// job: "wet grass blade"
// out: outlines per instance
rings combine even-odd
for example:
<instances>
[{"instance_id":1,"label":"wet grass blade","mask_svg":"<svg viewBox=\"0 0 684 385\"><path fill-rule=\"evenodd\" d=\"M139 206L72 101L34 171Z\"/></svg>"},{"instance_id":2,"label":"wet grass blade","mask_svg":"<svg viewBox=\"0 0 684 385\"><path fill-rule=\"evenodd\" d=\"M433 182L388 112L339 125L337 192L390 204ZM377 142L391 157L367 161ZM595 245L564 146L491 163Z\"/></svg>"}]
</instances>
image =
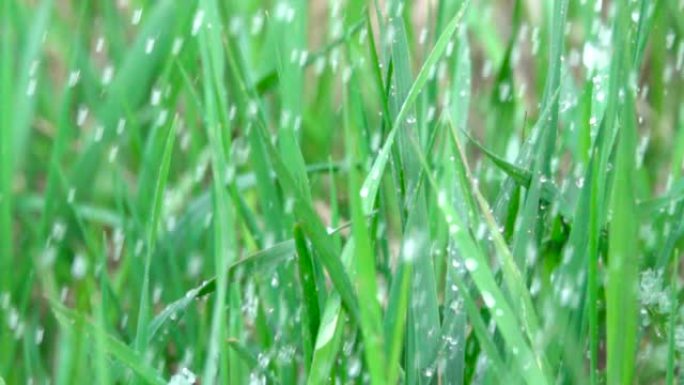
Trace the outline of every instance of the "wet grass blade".
<instances>
[{"instance_id":1,"label":"wet grass blade","mask_svg":"<svg viewBox=\"0 0 684 385\"><path fill-rule=\"evenodd\" d=\"M313 346L320 324L320 312L318 298L318 290L314 273L313 264L306 240L299 225L295 225L294 233L294 237L297 254L298 269L300 284L302 288L301 293L304 305L302 329L305 360L306 368L310 364L313 354Z\"/></svg>"},{"instance_id":2,"label":"wet grass blade","mask_svg":"<svg viewBox=\"0 0 684 385\"><path fill-rule=\"evenodd\" d=\"M363 197L376 197L380 178L383 173L390 156L390 151L393 145L395 137L399 128L403 123L421 91L427 82L430 74L445 51L454 33L462 21L463 16L469 5L468 1L463 3L460 9L447 25L423 64L415 80L408 91L406 96L393 121L392 127L384 143L380 152L376 158L370 171L371 178L367 178L364 182L360 191ZM374 201L373 199L364 199L364 211L369 212Z\"/></svg>"},{"instance_id":3,"label":"wet grass blade","mask_svg":"<svg viewBox=\"0 0 684 385\"><path fill-rule=\"evenodd\" d=\"M364 343L364 353L372 384L379 385L385 384L387 374L382 323L381 307L377 299L376 264L375 255L360 197L358 193L359 189L359 177L355 168L349 167L349 194L351 202L352 232L355 248L355 259L356 286L359 299L360 324ZM355 149L360 149L362 139L359 128L353 126L353 119L348 115L352 112L347 110L345 122L345 142L348 148L348 159L351 165L356 163L359 156ZM354 90L349 90L351 95L355 95Z\"/></svg>"},{"instance_id":4,"label":"wet grass blade","mask_svg":"<svg viewBox=\"0 0 684 385\"><path fill-rule=\"evenodd\" d=\"M175 129L176 123L175 121L168 126L162 155L159 165L159 172L154 184L154 194L151 203L152 205L149 214L149 218L146 224L146 250L145 254L143 284L140 298L138 314L137 329L135 341L135 348L138 353L145 354L148 343L147 329L151 310L150 305L150 279L152 260L156 243L159 223L160 219L164 193L168 178L171 159L175 137Z\"/></svg>"},{"instance_id":5,"label":"wet grass blade","mask_svg":"<svg viewBox=\"0 0 684 385\"><path fill-rule=\"evenodd\" d=\"M132 370L142 379L148 384L163 385L168 384L152 367L148 366L138 353L128 347L117 338L106 333L106 331L100 329L93 323L74 311L65 307L61 304L54 302L51 305L54 313L60 322L68 328L72 328L75 323L84 327L87 334L94 338L102 335L106 340L106 344L107 352Z\"/></svg>"}]
</instances>

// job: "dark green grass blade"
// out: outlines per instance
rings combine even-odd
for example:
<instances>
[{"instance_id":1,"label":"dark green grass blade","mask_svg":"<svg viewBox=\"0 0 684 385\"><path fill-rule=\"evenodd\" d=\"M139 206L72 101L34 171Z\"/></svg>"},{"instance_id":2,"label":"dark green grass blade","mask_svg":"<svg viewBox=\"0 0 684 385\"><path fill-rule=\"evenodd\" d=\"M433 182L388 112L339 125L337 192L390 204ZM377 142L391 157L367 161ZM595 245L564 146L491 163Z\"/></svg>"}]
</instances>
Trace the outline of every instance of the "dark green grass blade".
<instances>
[{"instance_id":1,"label":"dark green grass blade","mask_svg":"<svg viewBox=\"0 0 684 385\"><path fill-rule=\"evenodd\" d=\"M302 231L299 225L295 225L294 232L294 238L297 251L297 258L299 278L301 287L301 293L304 305L302 328L304 351L304 361L307 369L311 361L313 354L313 346L320 324L320 312L318 298L318 290L314 273L313 264L306 240Z\"/></svg>"}]
</instances>

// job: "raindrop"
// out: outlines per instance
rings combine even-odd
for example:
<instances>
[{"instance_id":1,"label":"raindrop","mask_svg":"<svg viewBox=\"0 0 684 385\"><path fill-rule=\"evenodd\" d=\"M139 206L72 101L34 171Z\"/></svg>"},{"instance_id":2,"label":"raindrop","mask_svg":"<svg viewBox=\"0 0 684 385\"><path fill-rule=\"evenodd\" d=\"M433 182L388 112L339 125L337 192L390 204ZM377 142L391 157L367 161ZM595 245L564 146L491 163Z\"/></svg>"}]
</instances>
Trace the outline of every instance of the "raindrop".
<instances>
[{"instance_id":1,"label":"raindrop","mask_svg":"<svg viewBox=\"0 0 684 385\"><path fill-rule=\"evenodd\" d=\"M140 23L142 16L142 12L143 12L142 8L140 8L135 10L134 11L132 17L131 22L133 25L137 25Z\"/></svg>"},{"instance_id":2,"label":"raindrop","mask_svg":"<svg viewBox=\"0 0 684 385\"><path fill-rule=\"evenodd\" d=\"M478 264L476 260L472 258L466 258L464 262L466 268L469 272L473 272L474 271L478 268Z\"/></svg>"},{"instance_id":3,"label":"raindrop","mask_svg":"<svg viewBox=\"0 0 684 385\"><path fill-rule=\"evenodd\" d=\"M151 54L155 47L156 40L153 38L148 38L146 42L145 49L145 53L149 55L150 54Z\"/></svg>"},{"instance_id":4,"label":"raindrop","mask_svg":"<svg viewBox=\"0 0 684 385\"><path fill-rule=\"evenodd\" d=\"M152 106L156 106L159 105L161 99L162 93L159 89L156 88L152 90L150 102Z\"/></svg>"},{"instance_id":5,"label":"raindrop","mask_svg":"<svg viewBox=\"0 0 684 385\"><path fill-rule=\"evenodd\" d=\"M78 109L76 122L79 127L83 126L88 115L88 108L84 106L80 106Z\"/></svg>"},{"instance_id":6,"label":"raindrop","mask_svg":"<svg viewBox=\"0 0 684 385\"><path fill-rule=\"evenodd\" d=\"M85 257L81 254L77 254L74 259L72 263L71 270L71 275L76 279L82 279L85 275L87 271L88 267L88 263Z\"/></svg>"},{"instance_id":7,"label":"raindrop","mask_svg":"<svg viewBox=\"0 0 684 385\"><path fill-rule=\"evenodd\" d=\"M71 204L74 203L76 194L76 189L72 187L70 188L69 189L67 195L67 203Z\"/></svg>"},{"instance_id":8,"label":"raindrop","mask_svg":"<svg viewBox=\"0 0 684 385\"><path fill-rule=\"evenodd\" d=\"M199 9L196 13L194 17L192 26L191 35L195 37L198 33L203 24L205 14L203 9Z\"/></svg>"},{"instance_id":9,"label":"raindrop","mask_svg":"<svg viewBox=\"0 0 684 385\"><path fill-rule=\"evenodd\" d=\"M95 129L94 137L94 141L96 142L100 142L102 139L104 134L104 130L103 126L98 125Z\"/></svg>"},{"instance_id":10,"label":"raindrop","mask_svg":"<svg viewBox=\"0 0 684 385\"><path fill-rule=\"evenodd\" d=\"M79 82L80 78L80 70L70 71L68 78L68 82L67 83L69 87L73 87Z\"/></svg>"},{"instance_id":11,"label":"raindrop","mask_svg":"<svg viewBox=\"0 0 684 385\"><path fill-rule=\"evenodd\" d=\"M173 56L177 56L180 52L183 46L184 40L180 37L176 37L173 42L172 47L172 51L171 51Z\"/></svg>"},{"instance_id":12,"label":"raindrop","mask_svg":"<svg viewBox=\"0 0 684 385\"><path fill-rule=\"evenodd\" d=\"M482 298L486 306L491 309L492 308L496 305L496 301L492 294L491 293L487 291L483 291L482 294Z\"/></svg>"},{"instance_id":13,"label":"raindrop","mask_svg":"<svg viewBox=\"0 0 684 385\"><path fill-rule=\"evenodd\" d=\"M114 68L110 65L109 65L104 68L101 81L104 86L105 84L105 86L110 84L113 78L114 72Z\"/></svg>"},{"instance_id":14,"label":"raindrop","mask_svg":"<svg viewBox=\"0 0 684 385\"><path fill-rule=\"evenodd\" d=\"M26 94L28 96L33 96L37 87L37 80L34 78L30 78L28 84Z\"/></svg>"},{"instance_id":15,"label":"raindrop","mask_svg":"<svg viewBox=\"0 0 684 385\"><path fill-rule=\"evenodd\" d=\"M103 51L104 47L104 42L105 44L104 38L101 37L97 39L96 44L95 51L96 53L100 53Z\"/></svg>"},{"instance_id":16,"label":"raindrop","mask_svg":"<svg viewBox=\"0 0 684 385\"><path fill-rule=\"evenodd\" d=\"M119 148L118 146L113 146L110 150L108 157L109 164L110 163L114 163L117 157Z\"/></svg>"},{"instance_id":17,"label":"raindrop","mask_svg":"<svg viewBox=\"0 0 684 385\"><path fill-rule=\"evenodd\" d=\"M263 27L264 22L264 18L262 14L261 13L257 13L252 17L251 22L250 32L252 35L256 35L260 33Z\"/></svg>"}]
</instances>

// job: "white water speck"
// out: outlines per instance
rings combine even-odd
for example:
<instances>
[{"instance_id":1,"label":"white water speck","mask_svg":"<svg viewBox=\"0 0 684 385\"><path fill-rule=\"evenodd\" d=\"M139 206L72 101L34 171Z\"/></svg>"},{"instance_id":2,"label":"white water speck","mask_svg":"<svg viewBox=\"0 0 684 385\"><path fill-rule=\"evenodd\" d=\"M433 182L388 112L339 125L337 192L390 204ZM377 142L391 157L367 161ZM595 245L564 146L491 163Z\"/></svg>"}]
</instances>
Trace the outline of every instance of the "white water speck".
<instances>
[{"instance_id":1,"label":"white water speck","mask_svg":"<svg viewBox=\"0 0 684 385\"><path fill-rule=\"evenodd\" d=\"M83 126L84 123L87 118L89 111L87 107L81 106L80 106L77 112L77 117L76 122L78 126Z\"/></svg>"},{"instance_id":2,"label":"white water speck","mask_svg":"<svg viewBox=\"0 0 684 385\"><path fill-rule=\"evenodd\" d=\"M101 38L98 38L96 42L95 51L96 53L100 53L103 51L104 47L104 42L105 44L104 38L100 37Z\"/></svg>"},{"instance_id":3,"label":"white water speck","mask_svg":"<svg viewBox=\"0 0 684 385\"><path fill-rule=\"evenodd\" d=\"M177 56L180 52L183 46L184 40L180 37L176 37L173 42L172 47L172 51L171 51L173 56Z\"/></svg>"},{"instance_id":4,"label":"white water speck","mask_svg":"<svg viewBox=\"0 0 684 385\"><path fill-rule=\"evenodd\" d=\"M492 308L496 305L496 301L491 293L483 290L482 294L482 298L486 306L491 309Z\"/></svg>"},{"instance_id":5,"label":"white water speck","mask_svg":"<svg viewBox=\"0 0 684 385\"><path fill-rule=\"evenodd\" d=\"M149 55L150 54L151 54L155 47L156 41L154 38L148 38L146 41L145 49L145 53Z\"/></svg>"},{"instance_id":6,"label":"white water speck","mask_svg":"<svg viewBox=\"0 0 684 385\"><path fill-rule=\"evenodd\" d=\"M249 102L248 107L248 115L251 117L257 116L256 115L258 111L258 106L256 102L252 100L252 101Z\"/></svg>"},{"instance_id":7,"label":"white water speck","mask_svg":"<svg viewBox=\"0 0 684 385\"><path fill-rule=\"evenodd\" d=\"M140 23L142 16L142 12L144 11L140 8L135 10L134 11L132 17L131 22L133 25L137 25Z\"/></svg>"},{"instance_id":8,"label":"white water speck","mask_svg":"<svg viewBox=\"0 0 684 385\"><path fill-rule=\"evenodd\" d=\"M195 37L198 33L203 24L205 14L203 9L199 9L196 13L194 17L192 26L191 35Z\"/></svg>"},{"instance_id":9,"label":"white water speck","mask_svg":"<svg viewBox=\"0 0 684 385\"><path fill-rule=\"evenodd\" d=\"M467 258L464 262L466 268L469 272L473 272L474 271L478 268L478 264L476 260L471 258Z\"/></svg>"},{"instance_id":10,"label":"white water speck","mask_svg":"<svg viewBox=\"0 0 684 385\"><path fill-rule=\"evenodd\" d=\"M51 232L51 236L54 240L58 242L61 241L66 233L66 225L60 220L58 220L53 224Z\"/></svg>"},{"instance_id":11,"label":"white water speck","mask_svg":"<svg viewBox=\"0 0 684 385\"><path fill-rule=\"evenodd\" d=\"M427 28L423 27L421 31L419 37L419 43L420 45L424 45L427 40L428 32Z\"/></svg>"},{"instance_id":12,"label":"white water speck","mask_svg":"<svg viewBox=\"0 0 684 385\"><path fill-rule=\"evenodd\" d=\"M184 367L178 372L173 375L167 385L192 385L196 383L197 379L196 375L191 371Z\"/></svg>"},{"instance_id":13,"label":"white water speck","mask_svg":"<svg viewBox=\"0 0 684 385\"><path fill-rule=\"evenodd\" d=\"M113 78L114 74L114 70L113 66L109 65L105 67L103 71L101 80L102 84L106 86L110 84Z\"/></svg>"},{"instance_id":14,"label":"white water speck","mask_svg":"<svg viewBox=\"0 0 684 385\"><path fill-rule=\"evenodd\" d=\"M402 259L405 261L413 261L417 257L419 240L416 237L418 236L410 236L403 240L402 251Z\"/></svg>"},{"instance_id":15,"label":"white water speck","mask_svg":"<svg viewBox=\"0 0 684 385\"><path fill-rule=\"evenodd\" d=\"M88 263L85 257L81 254L77 254L74 258L71 268L71 272L72 276L76 279L82 279L87 272L88 267Z\"/></svg>"},{"instance_id":16,"label":"white water speck","mask_svg":"<svg viewBox=\"0 0 684 385\"><path fill-rule=\"evenodd\" d=\"M44 336L44 332L45 332L44 328L40 327L38 327L35 332L35 336L34 340L36 344L36 345L40 345L42 343Z\"/></svg>"},{"instance_id":17,"label":"white water speck","mask_svg":"<svg viewBox=\"0 0 684 385\"><path fill-rule=\"evenodd\" d=\"M121 135L124 133L126 125L126 121L124 118L120 118L118 121L117 125L116 132L117 135Z\"/></svg>"},{"instance_id":18,"label":"white water speck","mask_svg":"<svg viewBox=\"0 0 684 385\"><path fill-rule=\"evenodd\" d=\"M72 187L73 188L69 188L67 195L67 203L71 204L74 203L76 194L76 189Z\"/></svg>"},{"instance_id":19,"label":"white water speck","mask_svg":"<svg viewBox=\"0 0 684 385\"><path fill-rule=\"evenodd\" d=\"M80 70L74 70L69 73L67 84L68 84L68 87L73 87L79 82L80 78Z\"/></svg>"},{"instance_id":20,"label":"white water speck","mask_svg":"<svg viewBox=\"0 0 684 385\"><path fill-rule=\"evenodd\" d=\"M110 150L108 155L108 159L109 163L114 163L116 159L118 154L119 148L118 146L113 146Z\"/></svg>"},{"instance_id":21,"label":"white water speck","mask_svg":"<svg viewBox=\"0 0 684 385\"><path fill-rule=\"evenodd\" d=\"M256 35L260 33L262 31L264 23L264 18L263 14L259 13L257 13L252 17L251 22L250 32L252 35Z\"/></svg>"},{"instance_id":22,"label":"white water speck","mask_svg":"<svg viewBox=\"0 0 684 385\"><path fill-rule=\"evenodd\" d=\"M34 78L30 78L27 86L26 95L29 96L33 96L37 87L37 80Z\"/></svg>"},{"instance_id":23,"label":"white water speck","mask_svg":"<svg viewBox=\"0 0 684 385\"><path fill-rule=\"evenodd\" d=\"M160 104L162 94L161 90L155 88L152 91L150 99L150 103L152 106L156 106Z\"/></svg>"},{"instance_id":24,"label":"white water speck","mask_svg":"<svg viewBox=\"0 0 684 385\"><path fill-rule=\"evenodd\" d=\"M609 51L603 48L596 46L590 42L586 42L583 48L582 57L582 62L586 69L590 71L599 70L604 68L608 65L609 61Z\"/></svg>"},{"instance_id":25,"label":"white water speck","mask_svg":"<svg viewBox=\"0 0 684 385\"><path fill-rule=\"evenodd\" d=\"M100 125L98 125L95 129L94 137L94 141L97 142L101 142L104 135L104 127Z\"/></svg>"},{"instance_id":26,"label":"white water speck","mask_svg":"<svg viewBox=\"0 0 684 385\"><path fill-rule=\"evenodd\" d=\"M457 224L453 223L449 225L449 232L451 235L455 235L456 234L460 231L460 227Z\"/></svg>"}]
</instances>

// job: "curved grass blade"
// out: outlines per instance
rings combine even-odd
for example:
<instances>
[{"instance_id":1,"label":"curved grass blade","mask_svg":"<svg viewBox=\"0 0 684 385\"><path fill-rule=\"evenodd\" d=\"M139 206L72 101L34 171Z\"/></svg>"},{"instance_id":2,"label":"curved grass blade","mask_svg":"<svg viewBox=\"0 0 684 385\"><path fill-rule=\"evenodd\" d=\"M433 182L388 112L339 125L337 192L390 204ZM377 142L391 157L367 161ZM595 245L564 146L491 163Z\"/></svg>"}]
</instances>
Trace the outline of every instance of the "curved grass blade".
<instances>
[{"instance_id":1,"label":"curved grass blade","mask_svg":"<svg viewBox=\"0 0 684 385\"><path fill-rule=\"evenodd\" d=\"M227 342L229 347L235 352L236 352L238 357L246 363L251 369L256 371L260 373L265 376L268 380L270 384L279 384L281 383L278 379L270 369L261 365L256 357L244 346L240 344L237 340L233 339L229 339Z\"/></svg>"},{"instance_id":2,"label":"curved grass blade","mask_svg":"<svg viewBox=\"0 0 684 385\"><path fill-rule=\"evenodd\" d=\"M382 326L381 308L377 298L377 287L374 250L368 231L366 220L361 203L361 197L357 194L359 182L356 169L350 166L349 179L349 193L351 202L352 232L355 245L355 258L356 285L359 298L360 324L363 337L365 360L369 369L371 384L376 385L384 385L386 378L386 364ZM360 129L353 127L353 119L348 116L350 112L348 106L345 110L345 142L350 153L348 156L352 163L356 163L358 156L356 150L361 147Z\"/></svg>"},{"instance_id":3,"label":"curved grass blade","mask_svg":"<svg viewBox=\"0 0 684 385\"><path fill-rule=\"evenodd\" d=\"M51 301L51 307L56 317L64 327L71 328L74 322L84 326L86 331L91 337L96 338L99 336L103 336L107 342L103 344L106 348L108 353L135 372L139 377L149 384L156 385L165 385L167 382L151 367L147 365L142 357L123 343L117 338L100 329L97 325L88 320L82 315L70 309L55 301Z\"/></svg>"},{"instance_id":4,"label":"curved grass blade","mask_svg":"<svg viewBox=\"0 0 684 385\"><path fill-rule=\"evenodd\" d=\"M470 135L466 130L462 130L471 143L472 143L479 149L498 167L504 172L520 186L529 189L532 182L532 172L524 168L511 163L500 157L485 147ZM566 218L572 218L572 213L571 209L554 183L550 180L546 180L541 183L541 196L544 201L548 203L558 203L561 214Z\"/></svg>"},{"instance_id":5,"label":"curved grass blade","mask_svg":"<svg viewBox=\"0 0 684 385\"><path fill-rule=\"evenodd\" d=\"M469 1L464 1L459 10L446 26L424 63L409 90L394 120L390 131L380 152L376 158L370 170L370 177L365 180L361 189L361 195L364 199L363 206L366 213L370 212L374 204L374 198L377 194L380 178L384 171L390 155L390 152L399 128L403 123L421 91L426 84L431 73L444 53L452 36L461 23L466 10L469 5Z\"/></svg>"},{"instance_id":6,"label":"curved grass blade","mask_svg":"<svg viewBox=\"0 0 684 385\"><path fill-rule=\"evenodd\" d=\"M167 130L167 131L158 174L154 186L154 192L151 204L150 216L147 223L146 229L146 249L142 292L140 297L135 345L136 351L140 352L144 354L148 345L148 338L147 334L149 313L150 313L150 272L154 248L156 244L159 221L160 221L164 193L168 178L175 136L176 120L175 118Z\"/></svg>"},{"instance_id":7,"label":"curved grass blade","mask_svg":"<svg viewBox=\"0 0 684 385\"><path fill-rule=\"evenodd\" d=\"M431 172L422 153L416 143L414 147L430 183L444 198L438 206L449 226L450 235L461 252L466 258L464 262L466 269L474 281L481 294L486 305L494 315L497 326L510 348L519 353L512 358L526 375L524 379L529 384L552 384L544 362L533 350L530 344L534 339L535 333L530 334L530 328L536 332L539 328L534 309L519 272L516 276L515 264L512 260L510 253L505 253L508 247L495 240L499 254L503 254L502 265L509 270L505 274L514 274L509 277L508 288L516 295L523 296L523 303L526 307L522 311L514 310L498 286L494 275L490 268L486 256L468 230L460 214L446 202L451 202L448 191L439 190L439 186ZM491 233L496 232L500 236L489 211L483 210L491 218L486 218ZM452 138L455 142L462 162L466 164L465 159L452 126ZM484 200L477 191L472 192L482 206ZM528 334L523 334L522 329Z\"/></svg>"},{"instance_id":8,"label":"curved grass blade","mask_svg":"<svg viewBox=\"0 0 684 385\"><path fill-rule=\"evenodd\" d=\"M308 370L313 354L313 342L317 333L320 323L320 312L318 299L318 295L311 256L309 252L305 237L299 225L296 224L294 230L294 237L297 255L299 278L302 289L302 296L304 305L302 328L305 364Z\"/></svg>"},{"instance_id":9,"label":"curved grass blade","mask_svg":"<svg viewBox=\"0 0 684 385\"><path fill-rule=\"evenodd\" d=\"M530 341L534 341L540 330L540 325L536 311L522 274L518 267L510 250L503 239L489 205L476 186L472 182L473 178L467 165L467 161L452 123L449 122L451 137L465 170L467 176L471 183L471 192L475 197L489 230L499 257L499 261L502 267L504 280L508 289L515 299L514 306L518 300L520 307L518 311L520 315L520 320L523 324ZM539 362L543 363L545 360L538 358Z\"/></svg>"}]
</instances>

